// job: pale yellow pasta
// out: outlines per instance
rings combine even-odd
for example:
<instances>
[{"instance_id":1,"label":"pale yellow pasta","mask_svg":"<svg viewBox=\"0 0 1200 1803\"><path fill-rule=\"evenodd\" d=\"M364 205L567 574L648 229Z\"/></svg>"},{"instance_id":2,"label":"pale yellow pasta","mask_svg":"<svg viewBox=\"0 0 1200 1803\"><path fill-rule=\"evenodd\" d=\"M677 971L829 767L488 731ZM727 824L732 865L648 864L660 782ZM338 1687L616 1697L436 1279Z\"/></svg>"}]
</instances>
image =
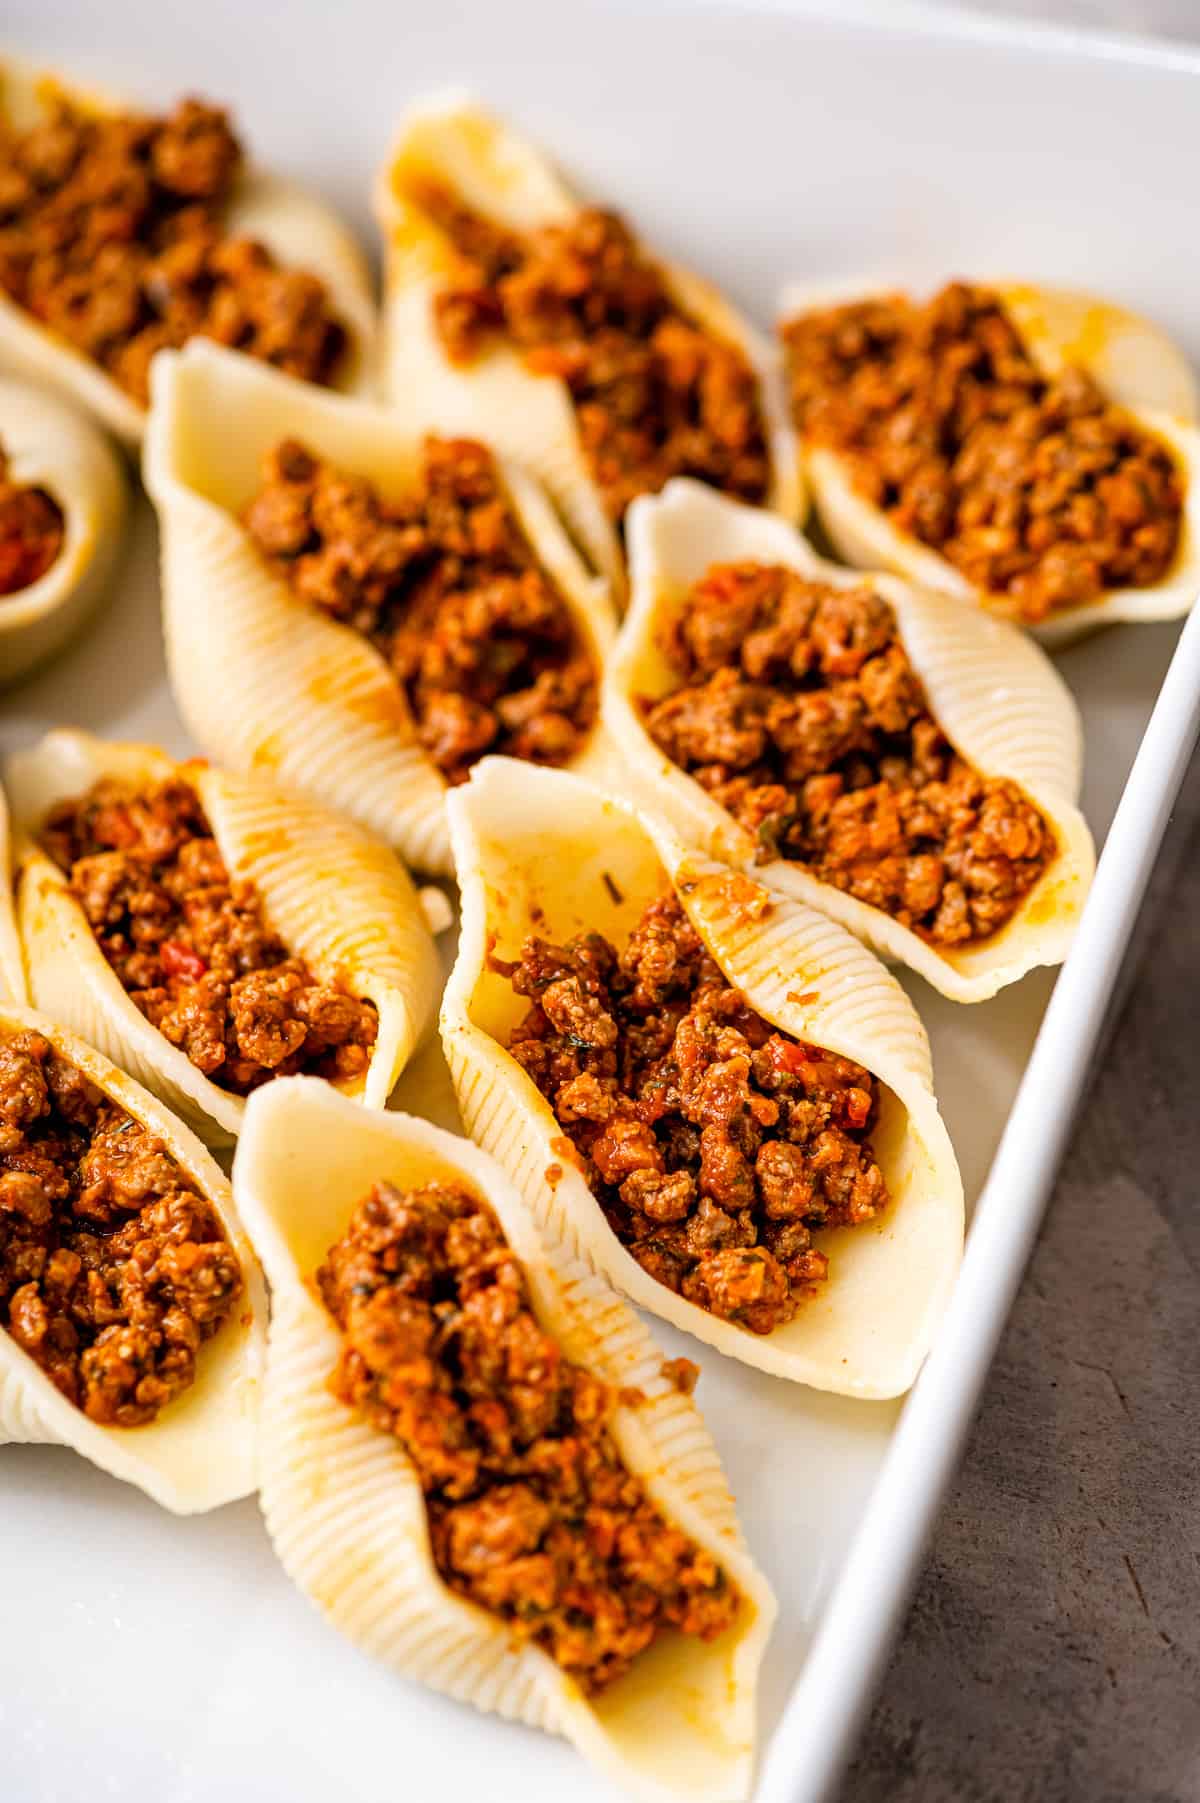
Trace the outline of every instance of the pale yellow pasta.
<instances>
[{"instance_id":1,"label":"pale yellow pasta","mask_svg":"<svg viewBox=\"0 0 1200 1803\"><path fill-rule=\"evenodd\" d=\"M679 680L663 645L691 587L716 563L782 564L807 578L842 587L858 586L864 578L818 557L803 536L783 522L724 499L698 484L677 480L658 497L635 502L627 530L632 583L631 603L606 674L603 708L606 729L623 762L615 784L635 798L649 797L686 842L737 865L749 865L764 883L839 920L888 959L906 964L952 1000L983 1001L1036 966L1061 962L1069 948L1094 870L1090 830L1075 804L1082 767L1082 735L1075 702L1045 653L1013 625L882 574L867 579L894 611L902 645L925 690L934 717L955 749L983 775L1012 779L1054 828L1058 852L1007 922L987 938L947 947L926 939L882 910L816 878L801 862L779 858L757 864L758 843L700 784L665 755L644 729L639 703L669 694Z\"/></svg>"},{"instance_id":2,"label":"pale yellow pasta","mask_svg":"<svg viewBox=\"0 0 1200 1803\"><path fill-rule=\"evenodd\" d=\"M367 262L356 240L329 207L299 187L251 166L239 177L223 221L229 234L257 238L283 265L301 268L323 281L334 313L346 329L348 347L337 372L337 386L349 392L370 393L376 383L376 317ZM95 361L44 326L0 291L0 368L23 373L56 390L130 446L140 443L146 424L146 410ZM118 114L130 109L122 98L10 58L0 58L0 122L19 132L37 125L60 96L91 113Z\"/></svg>"},{"instance_id":3,"label":"pale yellow pasta","mask_svg":"<svg viewBox=\"0 0 1200 1803\"><path fill-rule=\"evenodd\" d=\"M397 496L421 483L423 431L403 415L322 393L211 345L194 343L178 356L159 355L153 378L153 409L144 462L146 483L157 508L162 538L164 623L171 685L181 712L204 751L237 770L261 771L362 823L396 847L411 866L438 875L453 875L445 816L446 780L422 744L404 689L380 652L356 629L297 599L262 556L238 518L260 485L263 459L284 437L299 438L318 455ZM606 585L587 571L538 485L514 464L500 462L501 483L521 528L568 610L579 639L600 672L616 629ZM588 735L571 767L603 768L605 753L599 729Z\"/></svg>"},{"instance_id":4,"label":"pale yellow pasta","mask_svg":"<svg viewBox=\"0 0 1200 1803\"><path fill-rule=\"evenodd\" d=\"M212 1206L239 1261L244 1289L228 1318L197 1356L195 1381L145 1425L129 1428L100 1425L70 1401L0 1324L0 1441L66 1445L115 1478L137 1486L166 1508L181 1515L204 1511L252 1493L257 1486L257 1440L267 1323L267 1293L255 1254L238 1217L228 1181L196 1137L153 1096L96 1050L38 1012L0 1001L0 1039L27 1030L44 1035L59 1056L74 1066L161 1144Z\"/></svg>"},{"instance_id":5,"label":"pale yellow pasta","mask_svg":"<svg viewBox=\"0 0 1200 1803\"><path fill-rule=\"evenodd\" d=\"M16 682L61 649L83 626L109 587L124 538L127 509L127 486L118 455L86 416L44 390L20 380L0 378L0 447L6 456L9 480L47 492L62 513L63 539L57 558L37 581L14 593L0 596L0 690Z\"/></svg>"},{"instance_id":6,"label":"pale yellow pasta","mask_svg":"<svg viewBox=\"0 0 1200 1803\"><path fill-rule=\"evenodd\" d=\"M263 1414L260 1497L269 1533L288 1574L345 1636L397 1672L478 1707L566 1737L624 1794L649 1803L731 1803L746 1796L753 1762L757 1673L775 1613L774 1597L746 1549L721 1463L697 1407L663 1374L663 1356L632 1312L577 1260L540 1234L505 1174L466 1140L403 1114L368 1116L311 1079L284 1079L252 1097L234 1165L234 1190L271 1282L273 1302ZM313 1292L312 1275L374 1184L381 1180L407 1188L434 1181L465 1188L491 1205L523 1269L536 1316L569 1358L624 1394L610 1422L619 1451L658 1509L719 1562L743 1599L734 1623L712 1643L665 1631L622 1678L592 1700L532 1641L516 1641L501 1619L446 1589L433 1564L420 1482L400 1443L336 1400L327 1383L343 1344L338 1329Z\"/></svg>"},{"instance_id":7,"label":"pale yellow pasta","mask_svg":"<svg viewBox=\"0 0 1200 1803\"><path fill-rule=\"evenodd\" d=\"M1068 363L1086 370L1135 422L1163 444L1180 469L1185 486L1181 537L1171 566L1159 581L1144 587L1109 590L1099 598L1058 609L1028 628L1046 644L1061 644L1103 624L1174 619L1188 612L1200 587L1200 432L1197 428L1196 383L1185 358L1163 331L1144 319L1096 296L1026 283L998 281L986 285L1000 297L1037 365L1052 377ZM950 598L1020 621L1020 604L1011 595L982 591L939 552L897 527L883 510L866 499L855 486L846 460L831 447L801 443L801 457L806 480L823 528L838 555L860 568L888 571ZM815 308L852 303L889 290L889 284L878 280L827 287L793 285L785 290L779 314L783 323Z\"/></svg>"},{"instance_id":8,"label":"pale yellow pasta","mask_svg":"<svg viewBox=\"0 0 1200 1803\"><path fill-rule=\"evenodd\" d=\"M568 219L580 205L539 151L464 94L431 99L407 113L378 182L376 206L385 246L382 376L385 394L410 422L477 434L522 464L540 480L595 567L607 576L618 598L624 594L624 563L619 539L587 462L571 398L561 378L533 373L516 350L498 344L464 368L449 361L435 328L432 303L454 273L450 242L420 204L420 182L433 178L490 221L522 231ZM756 375L766 425L771 471L770 506L791 519L800 515L802 494L795 442L787 417L777 353L710 284L673 265L662 265L669 289L680 309L704 328L742 350Z\"/></svg>"},{"instance_id":9,"label":"pale yellow pasta","mask_svg":"<svg viewBox=\"0 0 1200 1803\"><path fill-rule=\"evenodd\" d=\"M872 1398L898 1395L911 1384L929 1345L960 1260L964 1201L957 1164L934 1098L928 1042L916 1011L899 985L867 947L826 916L686 847L660 819L563 773L529 770L492 757L451 800L451 822L462 890L461 948L441 1006L442 1038L463 1119L474 1139L506 1169L541 1228L584 1259L635 1303L747 1364L819 1388ZM547 1101L506 1047L527 1005L492 962L516 957L533 931L557 943L593 929L621 945L649 902L671 887L725 975L757 1012L783 1032L852 1059L874 1073L882 1085L880 1119L872 1141L893 1202L876 1224L813 1235L830 1260L829 1279L789 1322L761 1337L714 1315L650 1277L612 1232Z\"/></svg>"},{"instance_id":10,"label":"pale yellow pasta","mask_svg":"<svg viewBox=\"0 0 1200 1803\"><path fill-rule=\"evenodd\" d=\"M338 982L377 1007L379 1031L364 1075L346 1084L347 1092L369 1107L381 1109L433 1015L439 974L437 956L419 897L406 871L386 846L348 821L306 802L262 777L240 777L197 761L178 763L151 746L107 742L79 732L56 731L8 766L8 783L18 827L17 917L32 1000L103 1050L178 1111L210 1144L228 1143L240 1131L245 1099L213 1082L142 1014L108 963L62 869L36 844L36 832L53 804L80 796L104 775L146 786L173 777L190 784L201 803L230 874L254 884L267 918L292 955L301 958L322 982Z\"/></svg>"}]
</instances>

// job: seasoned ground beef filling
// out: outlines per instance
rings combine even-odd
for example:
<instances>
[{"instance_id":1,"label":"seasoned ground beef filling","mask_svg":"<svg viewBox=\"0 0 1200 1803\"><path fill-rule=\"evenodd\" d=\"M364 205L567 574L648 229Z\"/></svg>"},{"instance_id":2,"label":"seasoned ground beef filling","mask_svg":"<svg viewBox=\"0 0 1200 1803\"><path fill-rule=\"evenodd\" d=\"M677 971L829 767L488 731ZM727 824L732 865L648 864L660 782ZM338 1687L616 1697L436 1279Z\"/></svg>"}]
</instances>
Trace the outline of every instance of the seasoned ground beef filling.
<instances>
[{"instance_id":1,"label":"seasoned ground beef filling","mask_svg":"<svg viewBox=\"0 0 1200 1803\"><path fill-rule=\"evenodd\" d=\"M545 764L563 764L578 751L597 714L596 673L564 602L536 558L511 509L488 450L474 442L428 439L423 491L406 499L386 500L369 481L323 462L292 439L277 446L266 459L263 485L246 510L245 523L255 543L301 598L364 634L380 652L407 694L422 745L450 784L462 782L479 757L490 751Z\"/></svg>"},{"instance_id":2,"label":"seasoned ground beef filling","mask_svg":"<svg viewBox=\"0 0 1200 1803\"><path fill-rule=\"evenodd\" d=\"M54 564L62 550L65 528L62 510L45 490L16 482L10 477L8 458L0 445L0 597L20 592L40 580Z\"/></svg>"},{"instance_id":3,"label":"seasoned ground beef filling","mask_svg":"<svg viewBox=\"0 0 1200 1803\"><path fill-rule=\"evenodd\" d=\"M808 581L780 566L715 565L690 593L664 650L679 672L681 687L642 709L647 730L666 755L688 772L758 840L763 858L778 856L805 864L816 877L887 913L934 944L950 947L984 939L1005 924L1046 869L1056 850L1052 828L1012 782L982 776L955 753L932 717L919 679L907 659L891 608L867 588L837 589Z\"/></svg>"},{"instance_id":4,"label":"seasoned ground beef filling","mask_svg":"<svg viewBox=\"0 0 1200 1803\"><path fill-rule=\"evenodd\" d=\"M230 876L194 790L184 781L169 780L143 790L104 778L85 795L53 809L42 832L43 847L65 872L106 957L131 998L151 1023L217 1086L243 1095L273 1076L303 1073L344 1081L366 1071L379 1026L376 1008L338 986L322 983L273 933L253 884Z\"/></svg>"},{"instance_id":5,"label":"seasoned ground beef filling","mask_svg":"<svg viewBox=\"0 0 1200 1803\"><path fill-rule=\"evenodd\" d=\"M224 112L193 99L183 100L168 117L98 116L77 109L64 99L35 127L19 132L0 126L0 290L44 325L100 365L138 402L147 402L149 363L155 352L200 334L247 352L296 377L325 384L332 380L346 336L320 280L304 271L280 267L265 246L252 238L225 235L223 218L244 160Z\"/></svg>"},{"instance_id":6,"label":"seasoned ground beef filling","mask_svg":"<svg viewBox=\"0 0 1200 1803\"><path fill-rule=\"evenodd\" d=\"M1043 376L994 293L954 282L923 306L894 295L803 315L783 327L796 422L808 439L832 447L849 459L858 491L887 512L898 527L936 549L982 589L1011 597L1029 622L1098 597L1108 588L1154 584L1166 575L1178 548L1183 500L1183 480L1167 449L1110 402L1086 372L1070 365L1054 378Z\"/></svg>"},{"instance_id":7,"label":"seasoned ground beef filling","mask_svg":"<svg viewBox=\"0 0 1200 1803\"><path fill-rule=\"evenodd\" d=\"M466 208L444 187L428 183L417 190L418 203L451 238L461 261L455 280L435 300L436 324L449 356L466 364L491 342L504 338L522 352L533 371L562 378L571 393L585 453L614 524L637 495L656 492L674 475L692 475L752 504L766 501L770 468L755 373L738 347L703 330L674 304L661 271L641 253L624 222L609 212L583 208L565 224L549 225L524 236L502 229Z\"/></svg>"},{"instance_id":8,"label":"seasoned ground beef filling","mask_svg":"<svg viewBox=\"0 0 1200 1803\"><path fill-rule=\"evenodd\" d=\"M621 952L594 932L560 947L532 936L515 966L495 961L532 1005L511 1036L510 1050L549 1101L613 1230L649 1274L700 1307L760 1335L791 1319L827 1275L827 1258L810 1243L813 1229L869 1222L889 1201L869 1138L878 1110L878 1084L866 1069L776 1031L747 1005L707 953L674 895L650 904Z\"/></svg>"},{"instance_id":9,"label":"seasoned ground beef filling","mask_svg":"<svg viewBox=\"0 0 1200 1803\"><path fill-rule=\"evenodd\" d=\"M523 1274L490 1208L459 1188L435 1184L405 1192L381 1182L360 1205L316 1276L320 1294L344 1334L344 1348L330 1383L335 1395L403 1443L424 1492L434 1562L445 1584L535 1641L588 1692L595 1693L621 1676L663 1628L711 1639L723 1632L736 1617L740 1599L717 1563L660 1515L622 1458L607 1424L617 1397L607 1385L567 1359L533 1313Z\"/></svg>"},{"instance_id":10,"label":"seasoned ground beef filling","mask_svg":"<svg viewBox=\"0 0 1200 1803\"><path fill-rule=\"evenodd\" d=\"M26 1031L0 1038L0 1323L71 1402L99 1424L120 1427L142 1426L194 1381L198 1348L219 1329L242 1290L241 1270L215 1213L163 1145L58 1055L39 1033Z\"/></svg>"}]
</instances>

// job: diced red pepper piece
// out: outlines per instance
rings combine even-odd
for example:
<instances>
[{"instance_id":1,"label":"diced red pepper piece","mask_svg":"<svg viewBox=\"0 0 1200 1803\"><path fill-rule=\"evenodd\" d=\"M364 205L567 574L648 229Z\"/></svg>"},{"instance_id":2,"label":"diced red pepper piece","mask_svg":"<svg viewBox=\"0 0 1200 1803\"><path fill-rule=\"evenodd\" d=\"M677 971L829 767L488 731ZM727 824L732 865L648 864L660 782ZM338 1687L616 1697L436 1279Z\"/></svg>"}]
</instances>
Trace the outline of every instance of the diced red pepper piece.
<instances>
[{"instance_id":1,"label":"diced red pepper piece","mask_svg":"<svg viewBox=\"0 0 1200 1803\"><path fill-rule=\"evenodd\" d=\"M192 949L177 941L169 940L164 942L159 951L160 961L165 975L189 982L196 982L206 974L208 967L206 962Z\"/></svg>"},{"instance_id":2,"label":"diced red pepper piece","mask_svg":"<svg viewBox=\"0 0 1200 1803\"><path fill-rule=\"evenodd\" d=\"M778 1071L797 1074L813 1061L811 1050L803 1044L785 1039L775 1034L768 1043L769 1054L772 1063Z\"/></svg>"}]
</instances>

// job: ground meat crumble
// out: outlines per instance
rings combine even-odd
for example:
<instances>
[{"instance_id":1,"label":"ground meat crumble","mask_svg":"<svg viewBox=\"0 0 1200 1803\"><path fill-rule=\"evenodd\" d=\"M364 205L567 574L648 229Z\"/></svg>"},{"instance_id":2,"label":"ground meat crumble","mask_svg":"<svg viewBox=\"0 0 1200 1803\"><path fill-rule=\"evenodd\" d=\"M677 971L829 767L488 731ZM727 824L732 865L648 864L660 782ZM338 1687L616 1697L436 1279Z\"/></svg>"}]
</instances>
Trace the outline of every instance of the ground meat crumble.
<instances>
[{"instance_id":1,"label":"ground meat crumble","mask_svg":"<svg viewBox=\"0 0 1200 1803\"><path fill-rule=\"evenodd\" d=\"M64 871L105 956L130 997L149 1021L219 1087L243 1095L274 1076L304 1073L341 1081L360 1077L367 1068L379 1025L375 1006L335 984L322 983L301 960L291 956L265 917L254 885L230 875L193 787L174 778L141 789L106 777L80 798L62 803L50 812L41 835L42 846Z\"/></svg>"},{"instance_id":2,"label":"ground meat crumble","mask_svg":"<svg viewBox=\"0 0 1200 1803\"><path fill-rule=\"evenodd\" d=\"M497 226L471 211L441 184L423 183L413 197L450 239L459 257L455 280L435 297L435 322L449 357L466 364L499 337L521 350L532 370L563 379L572 397L584 450L611 519L619 525L629 504L640 494L657 492L672 475L692 475L752 504L765 502L770 476L765 430L755 374L741 350L686 316L672 298L662 273L644 254L619 216L596 209L582 209L565 223L548 225L523 236Z\"/></svg>"},{"instance_id":3,"label":"ground meat crumble","mask_svg":"<svg viewBox=\"0 0 1200 1803\"><path fill-rule=\"evenodd\" d=\"M885 912L935 945L952 946L983 940L1006 924L1048 866L1057 848L1051 826L1010 780L982 776L954 751L930 713L922 686L905 653L891 607L868 588L840 589L806 580L782 566L714 565L689 593L663 648L679 673L681 686L660 700L642 703L643 720L653 741L756 838L763 858L779 856L805 864L816 877Z\"/></svg>"},{"instance_id":4,"label":"ground meat crumble","mask_svg":"<svg viewBox=\"0 0 1200 1803\"><path fill-rule=\"evenodd\" d=\"M617 1397L606 1384L570 1361L533 1313L524 1276L490 1207L460 1188L435 1184L404 1192L381 1182L356 1209L345 1232L315 1276L319 1292L345 1338L330 1386L339 1398L403 1444L424 1492L434 1562L445 1584L533 1640L592 1695L620 1677L663 1628L713 1640L733 1623L740 1597L714 1559L661 1516L624 1462L608 1426Z\"/></svg>"},{"instance_id":5,"label":"ground meat crumble","mask_svg":"<svg viewBox=\"0 0 1200 1803\"><path fill-rule=\"evenodd\" d=\"M534 555L500 483L494 460L484 446L467 440L427 439L423 491L404 499L386 500L368 480L323 462L297 441L285 440L267 456L262 487L245 510L245 524L257 546L298 596L359 631L377 648L406 692L421 743L449 784L465 781L474 762L488 751L557 766L575 755L596 720L597 674L565 603Z\"/></svg>"},{"instance_id":6,"label":"ground meat crumble","mask_svg":"<svg viewBox=\"0 0 1200 1803\"><path fill-rule=\"evenodd\" d=\"M807 313L783 326L796 424L810 441L833 447L850 461L855 486L901 528L937 550L983 590L1011 598L1028 622L1100 597L1109 588L1155 584L1169 572L1180 539L1183 479L1168 449L1111 402L1083 368L1068 366L1054 378L1042 374L995 293L954 282L923 306L897 295Z\"/></svg>"},{"instance_id":7,"label":"ground meat crumble","mask_svg":"<svg viewBox=\"0 0 1200 1803\"><path fill-rule=\"evenodd\" d=\"M221 1327L243 1287L239 1264L212 1207L158 1140L105 1096L37 1032L23 1031L0 1038L0 1323L65 1396L92 1420L105 1426L134 1427L147 1423L194 1381L198 1349Z\"/></svg>"},{"instance_id":8,"label":"ground meat crumble","mask_svg":"<svg viewBox=\"0 0 1200 1803\"><path fill-rule=\"evenodd\" d=\"M869 1222L887 1205L888 1193L869 1138L878 1112L878 1083L864 1068L771 1028L724 978L673 893L649 904L621 952L595 932L558 946L531 936L517 964L493 962L533 1004L511 1035L509 1049L550 1103L614 1232L651 1276L711 1313L762 1335L787 1322L827 1276L828 1258L812 1245L813 1229Z\"/></svg>"},{"instance_id":9,"label":"ground meat crumble","mask_svg":"<svg viewBox=\"0 0 1200 1803\"><path fill-rule=\"evenodd\" d=\"M54 564L62 550L65 528L63 513L55 500L44 489L14 481L9 474L9 459L0 445L0 597L18 593L40 580Z\"/></svg>"},{"instance_id":10,"label":"ground meat crumble","mask_svg":"<svg viewBox=\"0 0 1200 1803\"><path fill-rule=\"evenodd\" d=\"M331 382L347 342L323 283L309 272L281 267L261 242L224 233L223 220L244 160L225 113L195 99L185 99L166 117L92 114L59 97L42 122L21 132L0 126L0 291L103 368L138 402L147 402L149 362L156 352L200 334L249 353L300 379Z\"/></svg>"}]
</instances>

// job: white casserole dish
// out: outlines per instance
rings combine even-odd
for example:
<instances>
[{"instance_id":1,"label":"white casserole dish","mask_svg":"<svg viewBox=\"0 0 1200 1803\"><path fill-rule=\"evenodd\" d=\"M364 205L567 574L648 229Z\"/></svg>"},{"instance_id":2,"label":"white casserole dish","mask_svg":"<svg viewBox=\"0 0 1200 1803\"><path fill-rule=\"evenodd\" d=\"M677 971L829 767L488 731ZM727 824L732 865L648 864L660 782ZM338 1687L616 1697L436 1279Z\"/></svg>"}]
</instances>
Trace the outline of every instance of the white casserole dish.
<instances>
[{"instance_id":1,"label":"white casserole dish","mask_svg":"<svg viewBox=\"0 0 1200 1803\"><path fill-rule=\"evenodd\" d=\"M1187 231L1200 85L1200 55L920 14L910 29L843 5L758 12L616 0L602 8L527 0L437 8L363 0L332 29L317 0L294 0L282 66L271 9L215 0L191 16L146 0L114 0L99 20L84 0L60 0L49 47L42 0L11 0L7 28L14 47L152 94L197 89L231 100L270 162L329 195L367 231L368 185L404 101L449 81L466 81L551 148L582 186L629 208L650 240L710 275L766 322L781 278L899 267L916 285L957 270L1017 267L1105 292L1158 318L1199 359L1200 241ZM70 1795L82 1763L95 1790L181 1803L225 1802L413 1803L613 1803L566 1746L477 1716L399 1681L356 1656L291 1590L248 1503L184 1525L52 1450L14 1449L0 1461L0 1584L7 1630L0 1648L5 1797L29 1803ZM959 1448L1051 1182L1140 895L1200 714L1200 622L1193 622L1161 699L1136 780L1024 1084L1020 1086L1055 980L1039 972L988 1004L961 1009L910 983L932 1038L940 1095L975 1212L961 1281L932 1358L906 1404L861 1403L800 1391L663 1333L704 1368L698 1397L731 1473L747 1534L781 1600L762 1687L760 1803L818 1803L845 1755ZM56 669L4 700L0 752L9 753L62 722L187 749L162 683L151 526L142 509L126 583L101 622ZM1088 753L1083 805L1099 841L1106 834L1179 634L1153 625L1086 641L1059 660L1082 708ZM439 1112L435 1060L400 1087L402 1105Z\"/></svg>"}]
</instances>

